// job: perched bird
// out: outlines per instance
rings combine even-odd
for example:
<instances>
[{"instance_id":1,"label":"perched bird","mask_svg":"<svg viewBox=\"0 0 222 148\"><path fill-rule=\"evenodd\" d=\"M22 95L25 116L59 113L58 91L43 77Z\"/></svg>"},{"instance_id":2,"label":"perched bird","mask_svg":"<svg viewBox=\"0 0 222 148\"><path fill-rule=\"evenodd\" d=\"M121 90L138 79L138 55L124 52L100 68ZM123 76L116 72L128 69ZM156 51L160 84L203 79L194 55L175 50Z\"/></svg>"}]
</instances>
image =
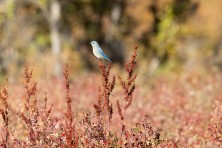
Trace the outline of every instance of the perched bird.
<instances>
[{"instance_id":1,"label":"perched bird","mask_svg":"<svg viewBox=\"0 0 222 148\"><path fill-rule=\"evenodd\" d=\"M96 41L93 41L89 43L92 45L93 53L98 59L105 59L111 62L111 61L105 54L99 45Z\"/></svg>"}]
</instances>

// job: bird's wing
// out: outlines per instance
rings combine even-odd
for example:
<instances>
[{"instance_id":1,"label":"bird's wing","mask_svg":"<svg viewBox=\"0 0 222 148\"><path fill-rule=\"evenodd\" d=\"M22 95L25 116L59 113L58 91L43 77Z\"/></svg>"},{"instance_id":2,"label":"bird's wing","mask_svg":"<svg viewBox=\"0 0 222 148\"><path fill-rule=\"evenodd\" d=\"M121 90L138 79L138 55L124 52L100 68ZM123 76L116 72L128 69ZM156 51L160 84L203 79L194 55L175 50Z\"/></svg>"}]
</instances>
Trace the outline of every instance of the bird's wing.
<instances>
[{"instance_id":1,"label":"bird's wing","mask_svg":"<svg viewBox=\"0 0 222 148\"><path fill-rule=\"evenodd\" d=\"M98 51L103 53L103 51L100 47L96 48L98 49Z\"/></svg>"}]
</instances>

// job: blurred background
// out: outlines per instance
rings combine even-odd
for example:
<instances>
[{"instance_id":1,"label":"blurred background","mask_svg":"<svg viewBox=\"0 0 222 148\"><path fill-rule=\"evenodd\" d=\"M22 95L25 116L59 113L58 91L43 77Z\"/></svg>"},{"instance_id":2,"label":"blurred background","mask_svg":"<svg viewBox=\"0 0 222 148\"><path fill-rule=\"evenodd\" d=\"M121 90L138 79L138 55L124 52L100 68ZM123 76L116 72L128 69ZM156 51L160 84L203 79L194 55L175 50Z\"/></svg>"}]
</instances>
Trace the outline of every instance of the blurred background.
<instances>
[{"instance_id":1,"label":"blurred background","mask_svg":"<svg viewBox=\"0 0 222 148\"><path fill-rule=\"evenodd\" d=\"M93 40L98 41L106 54L112 60L115 67L120 68L124 65L124 61L131 55L134 43L139 43L138 60L139 64L138 68L143 76L148 77L162 71L173 71L209 68L215 67L219 69L222 64L222 1L216 0L0 0L0 81L7 75L12 80L16 80L23 72L24 63L28 62L35 70L36 75L43 75L44 72L51 76L61 76L65 62L70 64L72 74L77 74L92 71L97 67L96 59L92 54L92 49L89 43Z\"/></svg>"}]
</instances>

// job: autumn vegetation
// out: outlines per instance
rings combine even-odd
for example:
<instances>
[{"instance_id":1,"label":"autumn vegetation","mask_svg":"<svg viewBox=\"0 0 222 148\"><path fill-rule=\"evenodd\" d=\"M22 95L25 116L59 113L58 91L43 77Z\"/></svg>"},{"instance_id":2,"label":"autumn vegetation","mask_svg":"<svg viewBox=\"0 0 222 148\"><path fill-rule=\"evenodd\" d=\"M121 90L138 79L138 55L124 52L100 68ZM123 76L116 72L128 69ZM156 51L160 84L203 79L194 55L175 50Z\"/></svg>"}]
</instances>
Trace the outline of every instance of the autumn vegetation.
<instances>
[{"instance_id":1,"label":"autumn vegetation","mask_svg":"<svg viewBox=\"0 0 222 148\"><path fill-rule=\"evenodd\" d=\"M24 72L23 94L19 101L21 105L14 105L16 98L15 90L11 90L9 82L7 80L2 87L0 95L1 105L0 111L1 115L1 139L0 143L1 147L101 147L199 147L219 147L222 143L221 139L222 131L222 121L221 94L220 90L221 86L221 77L217 72L211 73L207 79L200 75L192 76L188 75L173 82L167 81L162 78L158 78L151 91L142 97L140 90L136 91L142 87L136 85L137 74L135 73L135 69L138 65L136 58L139 51L136 43L131 58L125 65L125 70L126 76L117 74L112 74L111 64L106 65L98 59L98 67L100 71L100 82L92 93L96 93L93 105L84 104L84 107L94 109L84 112L78 109L79 103L74 103L79 99L70 94L72 93L76 94L77 90L71 90L69 68L68 63L64 67L64 76L63 87L60 91L65 95L61 98L62 109L49 103L53 96L49 96L48 83L44 83L44 87L43 92L38 91L38 82L33 79L33 71L28 64L25 65ZM203 95L208 93L208 97L203 96L203 99L210 99L207 103L197 99L196 96L192 96L192 89L198 89ZM119 85L119 90L122 91L122 95L115 94L116 85ZM57 117L55 115L56 110L59 110L61 116ZM138 107L139 100L146 104ZM81 93L87 92L80 89ZM42 93L42 97L37 97ZM138 117L135 122L135 116ZM180 83L188 83L182 85ZM197 104L200 107L196 108Z\"/></svg>"},{"instance_id":2,"label":"autumn vegetation","mask_svg":"<svg viewBox=\"0 0 222 148\"><path fill-rule=\"evenodd\" d=\"M221 29L222 19L222 1L216 0L207 1L199 0L0 0L0 148L17 147L27 148L58 147L66 148L75 147L81 148L90 147L105 147L115 148L122 147L161 148L194 147L219 148L222 144L222 95L221 91L222 85L222 33ZM98 42L106 55L110 58L112 62L96 58L89 43L94 40Z\"/></svg>"}]
</instances>

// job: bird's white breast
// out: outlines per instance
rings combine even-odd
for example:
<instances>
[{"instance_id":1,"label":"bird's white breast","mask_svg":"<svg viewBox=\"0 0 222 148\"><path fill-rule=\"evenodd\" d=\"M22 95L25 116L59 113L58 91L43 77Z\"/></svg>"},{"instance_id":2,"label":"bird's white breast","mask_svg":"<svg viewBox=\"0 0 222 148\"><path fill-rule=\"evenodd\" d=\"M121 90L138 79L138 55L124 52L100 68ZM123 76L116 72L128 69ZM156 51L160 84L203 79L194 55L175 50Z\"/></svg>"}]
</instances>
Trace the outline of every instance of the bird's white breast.
<instances>
[{"instance_id":1,"label":"bird's white breast","mask_svg":"<svg viewBox=\"0 0 222 148\"><path fill-rule=\"evenodd\" d=\"M93 47L93 53L96 57L100 59L101 57L102 59L102 57L99 52L97 48L95 47Z\"/></svg>"}]
</instances>

